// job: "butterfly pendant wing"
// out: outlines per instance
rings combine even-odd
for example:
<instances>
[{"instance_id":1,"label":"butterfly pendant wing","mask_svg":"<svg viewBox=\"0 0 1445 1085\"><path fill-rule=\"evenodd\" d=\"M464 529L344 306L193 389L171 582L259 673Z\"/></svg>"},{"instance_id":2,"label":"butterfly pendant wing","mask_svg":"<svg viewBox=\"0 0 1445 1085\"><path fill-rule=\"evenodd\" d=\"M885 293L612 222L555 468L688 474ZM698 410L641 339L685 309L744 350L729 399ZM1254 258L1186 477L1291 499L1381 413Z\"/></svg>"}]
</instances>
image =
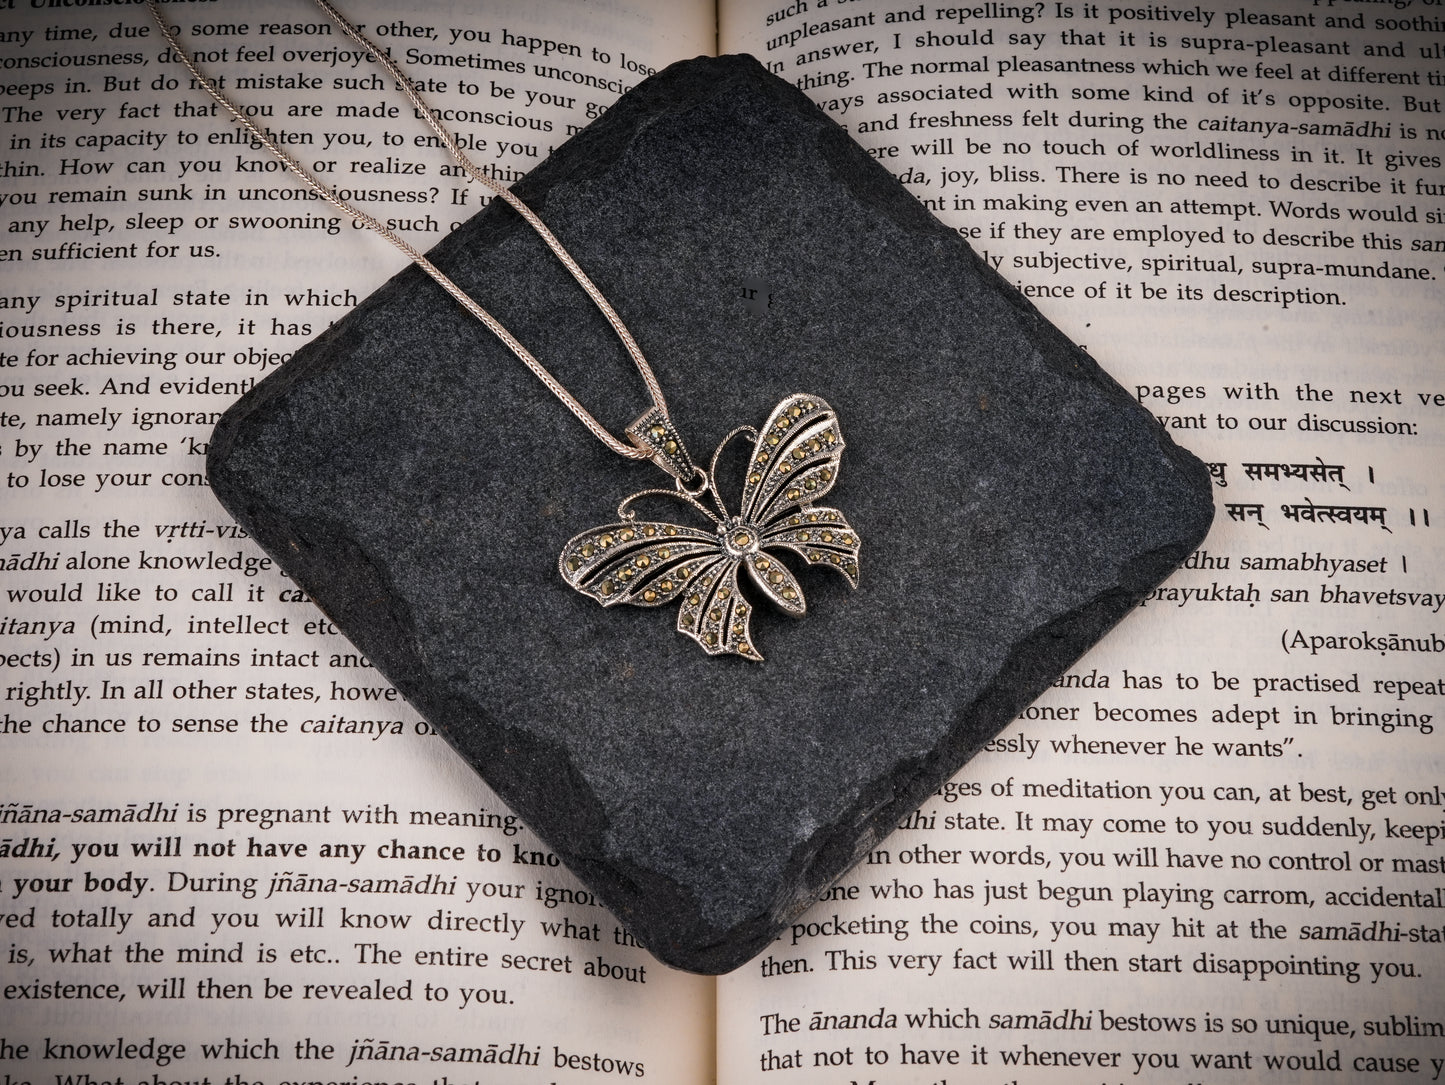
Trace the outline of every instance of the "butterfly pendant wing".
<instances>
[{"instance_id":1,"label":"butterfly pendant wing","mask_svg":"<svg viewBox=\"0 0 1445 1085\"><path fill-rule=\"evenodd\" d=\"M689 581L700 575L705 567L722 556L722 549L715 532L664 522L625 521L608 524L577 535L566 544L559 561L563 577L573 587L607 607L623 603L641 606L659 606L677 599Z\"/></svg>"},{"instance_id":2,"label":"butterfly pendant wing","mask_svg":"<svg viewBox=\"0 0 1445 1085\"><path fill-rule=\"evenodd\" d=\"M739 515L741 519L761 526L787 510L816 500L827 494L836 482L844 443L835 412L819 397L793 393L780 402L771 413L756 438L754 452L745 478Z\"/></svg>"},{"instance_id":3,"label":"butterfly pendant wing","mask_svg":"<svg viewBox=\"0 0 1445 1085\"><path fill-rule=\"evenodd\" d=\"M567 542L558 561L562 577L573 587L608 607L621 603L651 607L679 601L677 630L693 639L710 655L735 654L758 662L762 660L749 632L752 606L739 588L739 570L746 566L751 583L772 603L790 616L801 617L807 611L800 584L774 551L787 550L809 562L835 569L856 588L860 540L840 511L811 505L834 486L844 444L835 413L819 396L794 394L780 402L756 436L746 470L739 515L719 518L694 500L687 501L716 521L712 531L659 521L622 520L583 532ZM716 454L708 483L716 494Z\"/></svg>"},{"instance_id":4,"label":"butterfly pendant wing","mask_svg":"<svg viewBox=\"0 0 1445 1085\"><path fill-rule=\"evenodd\" d=\"M726 553L717 533L661 522L621 522L606 525L583 533L570 540L562 553L561 572L570 585L608 607L623 603L651 608L679 600L678 631L694 639L708 654L736 654L756 660L762 659L750 639L751 608L737 587L738 560Z\"/></svg>"},{"instance_id":5,"label":"butterfly pendant wing","mask_svg":"<svg viewBox=\"0 0 1445 1085\"><path fill-rule=\"evenodd\" d=\"M740 518L758 527L763 549L784 548L801 556L807 562L835 569L855 588L858 582L860 541L843 514L836 509L814 506L837 482L844 442L836 414L821 397L793 393L777 405L759 432L744 484ZM772 593L754 565L748 567L763 589Z\"/></svg>"}]
</instances>

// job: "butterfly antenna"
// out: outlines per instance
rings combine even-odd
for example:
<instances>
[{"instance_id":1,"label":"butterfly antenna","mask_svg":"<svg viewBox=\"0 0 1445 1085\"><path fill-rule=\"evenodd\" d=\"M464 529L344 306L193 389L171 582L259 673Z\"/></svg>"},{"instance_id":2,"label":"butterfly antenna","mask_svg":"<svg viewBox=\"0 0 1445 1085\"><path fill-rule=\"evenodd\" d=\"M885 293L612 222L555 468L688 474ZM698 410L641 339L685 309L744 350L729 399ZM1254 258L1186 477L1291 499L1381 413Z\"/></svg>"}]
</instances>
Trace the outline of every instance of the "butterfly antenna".
<instances>
[{"instance_id":1,"label":"butterfly antenna","mask_svg":"<svg viewBox=\"0 0 1445 1085\"><path fill-rule=\"evenodd\" d=\"M636 513L630 510L630 505L638 499L649 496L662 496L680 500L698 510L708 519L718 523L724 523L713 512L690 495L674 489L657 488L644 490L630 495L622 500L618 507L618 514L621 519L631 522L636 519Z\"/></svg>"},{"instance_id":2,"label":"butterfly antenna","mask_svg":"<svg viewBox=\"0 0 1445 1085\"><path fill-rule=\"evenodd\" d=\"M738 436L744 434L751 434L755 442L759 439L759 434L755 427L749 426L743 426L735 429L723 438L716 450L711 461L708 474L708 479L713 498L721 513L722 522L727 522L730 515L722 499L717 480L717 470L719 461L726 447Z\"/></svg>"}]
</instances>

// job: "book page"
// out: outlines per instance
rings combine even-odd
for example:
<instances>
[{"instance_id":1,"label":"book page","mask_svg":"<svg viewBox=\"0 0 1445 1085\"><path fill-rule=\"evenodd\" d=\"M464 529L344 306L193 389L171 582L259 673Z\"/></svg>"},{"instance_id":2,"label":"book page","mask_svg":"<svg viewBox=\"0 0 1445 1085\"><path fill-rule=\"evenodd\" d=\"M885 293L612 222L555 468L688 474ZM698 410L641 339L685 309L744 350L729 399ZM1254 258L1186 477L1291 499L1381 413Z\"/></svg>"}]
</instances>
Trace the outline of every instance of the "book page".
<instances>
[{"instance_id":1,"label":"book page","mask_svg":"<svg viewBox=\"0 0 1445 1085\"><path fill-rule=\"evenodd\" d=\"M1442 425L1445 421L1445 128L1445 20L1436 6L1401 4L926 4L740 0L726 6L721 49L751 52L814 99L1210 465L1219 514L1205 546L761 958L719 983L721 1080L728 1082L1273 1082L1445 1080L1445 934L1442 709Z\"/></svg>"},{"instance_id":2,"label":"book page","mask_svg":"<svg viewBox=\"0 0 1445 1085\"><path fill-rule=\"evenodd\" d=\"M206 442L221 411L404 265L405 257L315 199L192 85L141 7L12 6L0 14L4 290L0 292L0 668L4 675L0 715L0 1067L7 1081L608 1081L632 1078L701 1083L712 1079L712 981L671 971L646 955L222 511L205 485ZM481 168L512 181L654 69L713 47L712 5L500 2L478 7L354 0L343 7L419 82ZM480 187L465 180L378 65L302 0L165 5L166 16L209 74L303 163L425 249L481 206Z\"/></svg>"}]
</instances>

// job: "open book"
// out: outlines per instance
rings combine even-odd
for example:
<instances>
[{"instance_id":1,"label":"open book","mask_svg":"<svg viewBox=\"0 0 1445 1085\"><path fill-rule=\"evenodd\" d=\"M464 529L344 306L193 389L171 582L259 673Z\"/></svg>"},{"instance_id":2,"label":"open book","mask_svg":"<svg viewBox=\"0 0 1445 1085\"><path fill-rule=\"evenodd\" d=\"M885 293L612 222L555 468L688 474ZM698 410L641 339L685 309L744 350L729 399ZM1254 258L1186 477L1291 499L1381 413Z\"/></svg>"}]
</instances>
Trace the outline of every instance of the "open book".
<instances>
[{"instance_id":1,"label":"open book","mask_svg":"<svg viewBox=\"0 0 1445 1085\"><path fill-rule=\"evenodd\" d=\"M0 12L4 289L0 291L0 670L0 1066L9 1081L372 1081L958 1082L1445 1080L1445 781L1441 711L1445 217L1445 20L1427 6L1032 3L943 6L822 0L453 6L355 0L347 12L388 47L481 163L512 181L653 70L697 53L748 51L808 93L1211 466L1221 511L1207 546L760 958L717 981L670 971L647 956L215 505L204 482L206 439L222 409L401 266L396 252L312 199L194 88L135 6ZM200 62L296 155L425 249L481 201L373 64L300 0L164 5ZM738 295L699 304L766 304L766 283L738 283Z\"/></svg>"}]
</instances>

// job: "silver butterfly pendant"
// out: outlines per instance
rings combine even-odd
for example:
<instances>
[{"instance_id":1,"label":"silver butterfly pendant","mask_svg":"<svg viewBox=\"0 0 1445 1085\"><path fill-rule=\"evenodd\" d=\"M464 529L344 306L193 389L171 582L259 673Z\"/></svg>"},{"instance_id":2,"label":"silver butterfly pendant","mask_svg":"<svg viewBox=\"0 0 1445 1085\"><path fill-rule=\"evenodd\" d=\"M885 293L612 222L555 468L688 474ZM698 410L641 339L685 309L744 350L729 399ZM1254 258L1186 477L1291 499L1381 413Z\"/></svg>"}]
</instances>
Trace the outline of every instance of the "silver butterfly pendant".
<instances>
[{"instance_id":1,"label":"silver butterfly pendant","mask_svg":"<svg viewBox=\"0 0 1445 1085\"><path fill-rule=\"evenodd\" d=\"M801 586L777 553L784 550L840 573L855 589L858 583L860 539L840 511L812 504L831 490L837 479L844 443L835 412L818 396L794 393L776 406L760 431L743 426L723 438L706 473L692 466L670 421L657 410L641 417L627 433L678 481L675 490L650 489L629 496L617 507L620 520L579 534L566 543L558 562L566 583L607 607L623 604L653 608L681 600L676 629L698 642L709 655L735 654L756 662L762 659L750 635L751 605L740 589L739 569L746 568L751 585L785 614L801 618L807 610ZM732 440L744 433L754 438L737 513L730 512L719 495L716 478L719 458ZM714 525L707 530L660 521L639 521L628 506L644 496L672 496L701 512ZM696 489L687 489L686 480L701 480ZM715 511L699 499L710 495Z\"/></svg>"}]
</instances>

